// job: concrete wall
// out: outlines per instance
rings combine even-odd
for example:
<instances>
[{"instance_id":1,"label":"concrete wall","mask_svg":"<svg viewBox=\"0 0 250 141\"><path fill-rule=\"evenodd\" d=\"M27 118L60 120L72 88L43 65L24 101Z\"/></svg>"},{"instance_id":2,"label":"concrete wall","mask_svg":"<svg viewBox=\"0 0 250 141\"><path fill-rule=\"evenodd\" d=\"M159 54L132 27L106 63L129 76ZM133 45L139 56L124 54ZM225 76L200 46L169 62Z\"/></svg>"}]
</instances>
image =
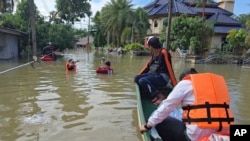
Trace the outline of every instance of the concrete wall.
<instances>
[{"instance_id":1,"label":"concrete wall","mask_svg":"<svg viewBox=\"0 0 250 141\"><path fill-rule=\"evenodd\" d=\"M216 49L220 49L219 50L221 49L222 39L224 36L220 35L214 35L211 39L210 51L208 52L211 54L215 53Z\"/></svg>"},{"instance_id":2,"label":"concrete wall","mask_svg":"<svg viewBox=\"0 0 250 141\"><path fill-rule=\"evenodd\" d=\"M151 34L158 35L160 34L162 29L163 29L163 24L164 18L157 18L153 19L149 19L150 27L150 28L152 32ZM154 20L157 20L158 25L156 28L154 25Z\"/></svg>"},{"instance_id":3,"label":"concrete wall","mask_svg":"<svg viewBox=\"0 0 250 141\"><path fill-rule=\"evenodd\" d=\"M234 0L217 0L217 2L219 5L218 6L223 9L225 9L231 12L232 14L234 11Z\"/></svg>"},{"instance_id":4,"label":"concrete wall","mask_svg":"<svg viewBox=\"0 0 250 141\"><path fill-rule=\"evenodd\" d=\"M1 33L0 31L0 59L10 59L18 56L18 37L15 35L5 33Z\"/></svg>"}]
</instances>

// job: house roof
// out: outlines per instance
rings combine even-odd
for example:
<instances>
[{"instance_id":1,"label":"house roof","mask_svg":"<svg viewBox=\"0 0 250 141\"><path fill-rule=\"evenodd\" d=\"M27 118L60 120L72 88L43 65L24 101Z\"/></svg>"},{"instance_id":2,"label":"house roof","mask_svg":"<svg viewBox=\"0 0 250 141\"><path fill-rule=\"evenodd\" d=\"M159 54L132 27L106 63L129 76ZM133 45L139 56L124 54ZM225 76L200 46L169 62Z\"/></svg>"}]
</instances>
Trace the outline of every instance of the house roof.
<instances>
[{"instance_id":1,"label":"house roof","mask_svg":"<svg viewBox=\"0 0 250 141\"><path fill-rule=\"evenodd\" d=\"M4 28L0 27L0 32L14 35L21 36L23 34L27 34L27 33L17 30L6 28Z\"/></svg>"},{"instance_id":2,"label":"house roof","mask_svg":"<svg viewBox=\"0 0 250 141\"><path fill-rule=\"evenodd\" d=\"M226 10L219 7L206 7L205 9L205 13L206 15L210 15L215 13L219 13L224 14L230 16L234 14ZM199 13L202 13L203 12L203 8L199 7L192 7L193 10Z\"/></svg>"},{"instance_id":3,"label":"house roof","mask_svg":"<svg viewBox=\"0 0 250 141\"><path fill-rule=\"evenodd\" d=\"M227 34L230 28L231 29L238 29L242 28L242 26L240 22L235 19L232 18L233 13L224 9L220 8L216 2L212 1L211 3L207 3L205 8L205 12L206 20L211 21L216 21L214 28L214 29L216 33L220 33ZM174 15L184 14L188 14L190 16L199 15L203 12L203 8L195 6L197 5L193 3L193 0L173 0L173 4L172 13ZM162 16L163 17L167 17L168 15L168 9L169 1L171 0L154 0L154 1L145 6L144 8L148 14L150 18L158 17ZM225 29L222 28L226 27L225 28Z\"/></svg>"},{"instance_id":4,"label":"house roof","mask_svg":"<svg viewBox=\"0 0 250 141\"><path fill-rule=\"evenodd\" d=\"M194 0L177 0L180 1L186 4L196 6L197 5ZM212 1L207 1L206 6L213 7L219 6L218 5L216 2Z\"/></svg>"},{"instance_id":5,"label":"house roof","mask_svg":"<svg viewBox=\"0 0 250 141\"><path fill-rule=\"evenodd\" d=\"M215 14L208 18L207 20L210 21L216 21L216 24L219 25L230 25L241 26L241 23L235 19L232 18L232 17L224 15L224 14L219 13L215 13Z\"/></svg>"},{"instance_id":6,"label":"house roof","mask_svg":"<svg viewBox=\"0 0 250 141\"><path fill-rule=\"evenodd\" d=\"M217 34L228 34L230 30L234 29L238 30L242 28L242 27L228 26L221 26L215 25L214 28L214 32Z\"/></svg>"},{"instance_id":7,"label":"house roof","mask_svg":"<svg viewBox=\"0 0 250 141\"><path fill-rule=\"evenodd\" d=\"M196 4L193 3L193 0L174 0L173 3L172 13L175 14L175 13L186 14L196 14L196 15L203 12L203 8L201 7L197 7ZM154 16L158 14L162 15L163 14L167 15L168 14L169 0L154 0L154 1L145 6L144 9L148 12L149 16ZM211 3L207 3L206 5L205 12L206 15L210 15L216 13L221 13L230 16L234 14L217 6L219 5L218 4L214 2Z\"/></svg>"},{"instance_id":8,"label":"house roof","mask_svg":"<svg viewBox=\"0 0 250 141\"><path fill-rule=\"evenodd\" d=\"M169 8L168 9L169 5L169 2L165 0L155 0L155 1L151 3L147 6L144 8L147 12L149 16L166 15L168 14ZM178 13L184 14L195 15L198 13L195 11L190 7L179 1L173 1L173 5L172 12L174 14L180 14Z\"/></svg>"}]
</instances>

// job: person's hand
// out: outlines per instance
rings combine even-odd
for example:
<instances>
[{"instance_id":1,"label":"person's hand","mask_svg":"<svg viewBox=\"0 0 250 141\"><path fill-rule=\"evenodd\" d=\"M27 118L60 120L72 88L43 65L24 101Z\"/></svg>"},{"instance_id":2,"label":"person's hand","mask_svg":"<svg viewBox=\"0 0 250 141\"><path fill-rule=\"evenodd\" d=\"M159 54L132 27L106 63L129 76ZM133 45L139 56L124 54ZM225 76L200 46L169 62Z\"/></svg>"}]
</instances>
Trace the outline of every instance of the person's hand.
<instances>
[{"instance_id":1,"label":"person's hand","mask_svg":"<svg viewBox=\"0 0 250 141\"><path fill-rule=\"evenodd\" d=\"M139 129L142 135L145 131L146 132L149 131L151 127L149 128L144 127L147 125L142 125L138 127L140 128Z\"/></svg>"},{"instance_id":2,"label":"person's hand","mask_svg":"<svg viewBox=\"0 0 250 141\"><path fill-rule=\"evenodd\" d=\"M166 98L163 94L160 93L152 99L152 103L157 106Z\"/></svg>"},{"instance_id":3,"label":"person's hand","mask_svg":"<svg viewBox=\"0 0 250 141\"><path fill-rule=\"evenodd\" d=\"M149 131L143 126L145 125L140 125L142 126L139 126L140 133L143 134L143 133Z\"/></svg>"}]
</instances>

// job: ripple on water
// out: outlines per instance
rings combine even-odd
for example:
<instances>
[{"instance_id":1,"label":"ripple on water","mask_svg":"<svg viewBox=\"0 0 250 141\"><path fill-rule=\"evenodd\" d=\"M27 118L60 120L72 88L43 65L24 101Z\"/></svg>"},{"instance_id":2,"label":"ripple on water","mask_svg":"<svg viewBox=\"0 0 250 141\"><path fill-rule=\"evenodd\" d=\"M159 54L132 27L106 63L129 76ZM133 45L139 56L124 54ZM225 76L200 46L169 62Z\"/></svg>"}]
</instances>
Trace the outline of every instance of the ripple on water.
<instances>
[{"instance_id":1,"label":"ripple on water","mask_svg":"<svg viewBox=\"0 0 250 141\"><path fill-rule=\"evenodd\" d=\"M43 113L37 113L39 114L35 114L29 117L25 117L23 121L25 124L47 124L51 122L51 119L50 118L43 115Z\"/></svg>"}]
</instances>

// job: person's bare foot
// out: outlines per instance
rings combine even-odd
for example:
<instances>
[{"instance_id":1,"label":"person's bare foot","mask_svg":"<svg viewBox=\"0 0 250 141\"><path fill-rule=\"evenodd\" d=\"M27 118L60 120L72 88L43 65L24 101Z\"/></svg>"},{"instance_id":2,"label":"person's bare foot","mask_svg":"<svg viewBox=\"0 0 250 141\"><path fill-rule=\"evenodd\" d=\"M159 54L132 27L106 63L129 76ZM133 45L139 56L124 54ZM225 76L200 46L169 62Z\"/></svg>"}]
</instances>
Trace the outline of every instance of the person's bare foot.
<instances>
[{"instance_id":1,"label":"person's bare foot","mask_svg":"<svg viewBox=\"0 0 250 141\"><path fill-rule=\"evenodd\" d=\"M159 93L154 99L153 97L152 103L153 101L154 105L158 105L166 98L163 94Z\"/></svg>"}]
</instances>

